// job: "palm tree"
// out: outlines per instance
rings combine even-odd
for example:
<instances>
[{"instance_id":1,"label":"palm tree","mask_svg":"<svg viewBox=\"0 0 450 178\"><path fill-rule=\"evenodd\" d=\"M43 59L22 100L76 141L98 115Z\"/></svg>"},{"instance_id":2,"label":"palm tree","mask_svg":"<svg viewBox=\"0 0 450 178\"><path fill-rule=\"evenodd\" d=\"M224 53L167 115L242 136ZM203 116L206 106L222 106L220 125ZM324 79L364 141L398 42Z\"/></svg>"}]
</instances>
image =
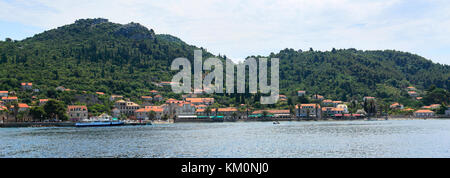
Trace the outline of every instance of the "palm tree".
<instances>
[{"instance_id":1,"label":"palm tree","mask_svg":"<svg viewBox=\"0 0 450 178\"><path fill-rule=\"evenodd\" d=\"M156 112L154 111L150 111L148 114L149 120L154 120L154 119L156 116Z\"/></svg>"},{"instance_id":2,"label":"palm tree","mask_svg":"<svg viewBox=\"0 0 450 178\"><path fill-rule=\"evenodd\" d=\"M263 119L265 120L266 118L269 114L269 112L265 110L262 112Z\"/></svg>"}]
</instances>

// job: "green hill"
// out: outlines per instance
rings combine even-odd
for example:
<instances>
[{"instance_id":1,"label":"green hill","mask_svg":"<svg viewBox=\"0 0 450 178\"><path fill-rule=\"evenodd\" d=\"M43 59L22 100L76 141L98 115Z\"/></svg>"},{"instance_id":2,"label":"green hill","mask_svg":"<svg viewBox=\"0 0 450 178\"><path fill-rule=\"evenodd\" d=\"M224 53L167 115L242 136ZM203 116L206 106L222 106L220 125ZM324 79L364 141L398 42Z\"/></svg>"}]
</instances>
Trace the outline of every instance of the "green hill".
<instances>
[{"instance_id":1,"label":"green hill","mask_svg":"<svg viewBox=\"0 0 450 178\"><path fill-rule=\"evenodd\" d=\"M21 82L33 82L35 86L43 91L60 86L76 90L95 91L133 96L138 96L150 89L167 90L155 87L154 82L169 81L175 72L170 72L169 67L172 60L178 57L186 57L193 60L193 49L200 49L195 46L187 44L175 36L156 34L153 30L136 23L122 24L112 23L105 19L81 19L74 23L44 32L20 41L0 41L0 90L18 91ZM374 96L394 101L408 96L403 88L412 85L421 90L428 89L431 85L450 90L450 66L438 64L419 56L404 52L390 50L380 51L362 51L353 49L333 50L328 52L312 51L296 51L292 49L285 49L276 54L272 54L267 57L280 57L280 85L282 93L293 96L297 90L306 90L310 94L317 93L331 99L348 100L355 98L360 99L364 96ZM229 99L229 103L240 103L242 99L237 100ZM204 52L204 58L212 55L202 48Z\"/></svg>"}]
</instances>

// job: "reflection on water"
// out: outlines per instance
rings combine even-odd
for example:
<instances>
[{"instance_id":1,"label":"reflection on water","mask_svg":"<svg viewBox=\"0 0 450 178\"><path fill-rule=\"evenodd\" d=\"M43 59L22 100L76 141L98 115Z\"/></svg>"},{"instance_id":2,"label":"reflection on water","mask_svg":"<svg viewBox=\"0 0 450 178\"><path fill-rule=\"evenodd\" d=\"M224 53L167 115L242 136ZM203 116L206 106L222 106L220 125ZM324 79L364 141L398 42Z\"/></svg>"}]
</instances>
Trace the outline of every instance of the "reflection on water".
<instances>
[{"instance_id":1,"label":"reflection on water","mask_svg":"<svg viewBox=\"0 0 450 178\"><path fill-rule=\"evenodd\" d=\"M0 157L446 157L450 157L450 120L406 120L402 121L347 121L325 122L282 122L278 125L274 125L270 122L220 123L184 123L165 125L84 128L0 128Z\"/></svg>"}]
</instances>

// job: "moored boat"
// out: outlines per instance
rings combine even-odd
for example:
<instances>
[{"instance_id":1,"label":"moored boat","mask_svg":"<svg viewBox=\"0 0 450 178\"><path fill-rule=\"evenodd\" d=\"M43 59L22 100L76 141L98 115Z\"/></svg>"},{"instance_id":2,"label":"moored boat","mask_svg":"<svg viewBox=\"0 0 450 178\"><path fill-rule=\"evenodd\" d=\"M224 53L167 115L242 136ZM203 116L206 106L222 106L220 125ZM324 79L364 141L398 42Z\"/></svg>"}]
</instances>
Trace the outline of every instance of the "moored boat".
<instances>
[{"instance_id":1,"label":"moored boat","mask_svg":"<svg viewBox=\"0 0 450 178\"><path fill-rule=\"evenodd\" d=\"M93 127L110 126L117 126L124 125L124 122L120 121L96 121L92 122L79 122L74 125L77 127Z\"/></svg>"}]
</instances>

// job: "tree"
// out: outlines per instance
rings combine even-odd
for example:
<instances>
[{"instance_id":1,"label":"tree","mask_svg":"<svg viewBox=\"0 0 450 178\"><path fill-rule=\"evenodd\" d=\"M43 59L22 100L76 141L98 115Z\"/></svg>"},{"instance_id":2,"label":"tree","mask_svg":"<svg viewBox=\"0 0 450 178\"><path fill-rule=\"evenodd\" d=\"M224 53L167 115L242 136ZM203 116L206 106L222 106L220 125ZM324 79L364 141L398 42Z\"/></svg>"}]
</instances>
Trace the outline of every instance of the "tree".
<instances>
[{"instance_id":1,"label":"tree","mask_svg":"<svg viewBox=\"0 0 450 178\"><path fill-rule=\"evenodd\" d=\"M269 114L269 112L265 110L263 112L262 110L262 115L264 119L267 119L267 117Z\"/></svg>"},{"instance_id":2,"label":"tree","mask_svg":"<svg viewBox=\"0 0 450 178\"><path fill-rule=\"evenodd\" d=\"M154 111L150 111L148 114L148 116L150 120L154 120L156 116L156 112Z\"/></svg>"},{"instance_id":3,"label":"tree","mask_svg":"<svg viewBox=\"0 0 450 178\"><path fill-rule=\"evenodd\" d=\"M37 107L33 107L30 109L30 113L33 119L33 120L35 119L39 119L37 120L41 121L45 118L46 114L43 107L39 106L35 106Z\"/></svg>"},{"instance_id":4,"label":"tree","mask_svg":"<svg viewBox=\"0 0 450 178\"><path fill-rule=\"evenodd\" d=\"M62 102L60 101L53 100L49 100L44 106L44 111L46 114L46 118L53 119L57 118L58 119L63 120L67 120L68 119L65 114L66 112L66 108Z\"/></svg>"},{"instance_id":5,"label":"tree","mask_svg":"<svg viewBox=\"0 0 450 178\"><path fill-rule=\"evenodd\" d=\"M446 103L442 103L439 109L437 110L437 114L445 114L445 111L448 109L446 105L444 104Z\"/></svg>"}]
</instances>

